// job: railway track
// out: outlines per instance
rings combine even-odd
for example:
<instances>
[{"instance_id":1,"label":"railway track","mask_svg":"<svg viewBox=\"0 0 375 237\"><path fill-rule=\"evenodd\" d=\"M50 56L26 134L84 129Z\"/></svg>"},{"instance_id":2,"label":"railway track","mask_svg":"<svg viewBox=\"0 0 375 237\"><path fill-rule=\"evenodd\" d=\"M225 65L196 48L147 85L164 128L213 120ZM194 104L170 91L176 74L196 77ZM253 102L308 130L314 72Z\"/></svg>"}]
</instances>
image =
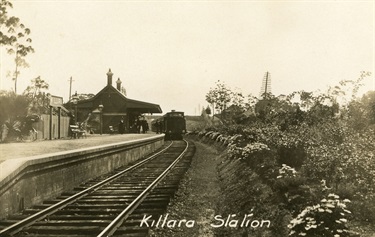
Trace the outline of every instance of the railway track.
<instances>
[{"instance_id":1,"label":"railway track","mask_svg":"<svg viewBox=\"0 0 375 237\"><path fill-rule=\"evenodd\" d=\"M48 200L41 204L25 210L22 214L12 216L6 220L0 222L0 236L56 237L67 236L96 236L100 237L109 236L148 236L149 227L141 222L146 216L158 217L164 212L170 200L177 188L181 177L189 166L195 146L185 141L174 141L161 151L131 166L118 169L114 172L90 181L76 188L72 191L63 193L54 200Z\"/></svg>"}]
</instances>

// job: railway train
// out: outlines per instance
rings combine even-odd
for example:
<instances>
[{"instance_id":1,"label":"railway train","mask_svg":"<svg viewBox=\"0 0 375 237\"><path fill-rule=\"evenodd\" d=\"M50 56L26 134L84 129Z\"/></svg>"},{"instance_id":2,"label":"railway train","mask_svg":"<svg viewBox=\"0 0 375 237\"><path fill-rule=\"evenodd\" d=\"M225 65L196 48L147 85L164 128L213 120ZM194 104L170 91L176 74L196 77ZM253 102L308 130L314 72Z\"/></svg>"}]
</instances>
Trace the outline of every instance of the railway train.
<instances>
[{"instance_id":1,"label":"railway train","mask_svg":"<svg viewBox=\"0 0 375 237\"><path fill-rule=\"evenodd\" d=\"M186 122L184 114L184 112L181 112L173 110L172 111L167 113L160 118L156 119L152 121L151 126L152 131L156 132L157 133L164 133L165 135L165 140L182 140L183 134L187 133L186 132Z\"/></svg>"}]
</instances>

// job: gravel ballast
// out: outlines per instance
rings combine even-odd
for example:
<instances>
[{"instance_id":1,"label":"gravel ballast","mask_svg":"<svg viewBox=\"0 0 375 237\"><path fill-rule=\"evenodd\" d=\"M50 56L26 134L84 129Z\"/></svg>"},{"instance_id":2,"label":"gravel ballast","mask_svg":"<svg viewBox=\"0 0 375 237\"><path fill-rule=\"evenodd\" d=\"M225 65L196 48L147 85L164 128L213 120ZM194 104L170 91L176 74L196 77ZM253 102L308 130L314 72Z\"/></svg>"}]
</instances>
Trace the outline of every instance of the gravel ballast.
<instances>
[{"instance_id":1,"label":"gravel ballast","mask_svg":"<svg viewBox=\"0 0 375 237\"><path fill-rule=\"evenodd\" d=\"M168 215L168 220L176 220L177 222L184 219L188 221L193 219L194 223L194 227L190 227L183 223L179 228L178 226L169 228L165 226L152 229L151 236L160 237L173 237L177 236L182 237L193 237L191 236L207 237L214 236L213 228L210 225L217 210L217 206L220 196L220 192L219 181L217 171L217 165L221 160L220 155L216 149L202 143L195 141L196 152L193 158L190 169L188 170L180 184L179 190L176 193L175 197L171 202L166 212Z\"/></svg>"}]
</instances>

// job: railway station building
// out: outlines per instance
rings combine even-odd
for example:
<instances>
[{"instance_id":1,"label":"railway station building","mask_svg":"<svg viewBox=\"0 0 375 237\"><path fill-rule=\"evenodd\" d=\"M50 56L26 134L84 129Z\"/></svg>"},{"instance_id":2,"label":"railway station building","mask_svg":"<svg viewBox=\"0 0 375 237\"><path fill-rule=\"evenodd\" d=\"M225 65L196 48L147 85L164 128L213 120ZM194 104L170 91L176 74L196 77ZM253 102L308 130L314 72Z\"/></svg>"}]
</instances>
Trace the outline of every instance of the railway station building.
<instances>
[{"instance_id":1,"label":"railway station building","mask_svg":"<svg viewBox=\"0 0 375 237\"><path fill-rule=\"evenodd\" d=\"M85 100L80 100L76 101L72 99L67 103L67 107L72 111L72 116L77 123L87 125L87 129L97 133L109 133L113 132L113 128L117 132L121 120L123 120L125 129L124 133L134 132L133 127L134 124L141 115L146 114L162 113L161 107L157 104L140 101L127 98L120 79L116 80L116 87L114 87L112 82L113 78L113 74L110 68L107 74L107 85L93 97Z\"/></svg>"}]
</instances>

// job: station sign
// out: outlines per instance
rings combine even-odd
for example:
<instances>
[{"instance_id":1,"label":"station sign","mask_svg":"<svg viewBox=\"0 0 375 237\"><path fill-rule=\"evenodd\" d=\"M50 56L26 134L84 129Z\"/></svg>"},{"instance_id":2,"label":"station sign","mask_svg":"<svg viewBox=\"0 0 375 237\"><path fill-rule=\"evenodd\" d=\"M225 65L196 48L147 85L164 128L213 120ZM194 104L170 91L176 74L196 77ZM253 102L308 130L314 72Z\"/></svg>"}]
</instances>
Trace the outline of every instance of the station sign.
<instances>
[{"instance_id":1,"label":"station sign","mask_svg":"<svg viewBox=\"0 0 375 237\"><path fill-rule=\"evenodd\" d=\"M51 95L50 100L50 106L55 107L62 107L63 105L63 97L55 96Z\"/></svg>"}]
</instances>

